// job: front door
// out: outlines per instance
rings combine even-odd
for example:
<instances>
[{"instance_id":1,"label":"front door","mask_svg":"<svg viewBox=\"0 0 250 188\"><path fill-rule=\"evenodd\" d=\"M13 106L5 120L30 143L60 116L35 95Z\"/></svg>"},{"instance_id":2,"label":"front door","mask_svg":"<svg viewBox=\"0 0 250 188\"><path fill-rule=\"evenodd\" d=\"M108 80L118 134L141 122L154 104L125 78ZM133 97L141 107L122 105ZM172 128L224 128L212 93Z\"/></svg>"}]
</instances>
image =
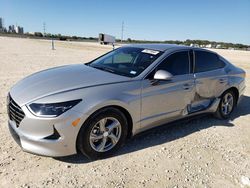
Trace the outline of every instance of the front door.
<instances>
[{"instance_id":1,"label":"front door","mask_svg":"<svg viewBox=\"0 0 250 188\"><path fill-rule=\"evenodd\" d=\"M141 128L146 129L168 122L183 116L187 115L187 106L190 104L194 97L194 92L195 88L194 83L194 76L193 76L190 64L188 51L180 51L174 53L161 62L159 66L150 74L142 82L142 90L141 113ZM153 79L153 74L158 70L165 70L169 72L173 75L172 79L167 81L157 81Z\"/></svg>"}]
</instances>

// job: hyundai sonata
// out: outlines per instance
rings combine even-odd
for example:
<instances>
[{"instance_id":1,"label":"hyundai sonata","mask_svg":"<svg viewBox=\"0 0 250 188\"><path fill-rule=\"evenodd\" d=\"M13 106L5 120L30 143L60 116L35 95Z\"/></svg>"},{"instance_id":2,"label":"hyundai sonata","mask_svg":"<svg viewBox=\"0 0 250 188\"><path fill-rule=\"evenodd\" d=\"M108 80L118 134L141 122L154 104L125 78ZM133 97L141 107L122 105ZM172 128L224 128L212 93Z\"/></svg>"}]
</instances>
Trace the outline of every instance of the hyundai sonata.
<instances>
[{"instance_id":1,"label":"hyundai sonata","mask_svg":"<svg viewBox=\"0 0 250 188\"><path fill-rule=\"evenodd\" d=\"M12 87L8 95L7 109L8 109L10 131L15 139L25 151L48 156L63 156L75 154L79 151L91 159L95 159L108 156L116 150L130 137L145 130L176 120L204 113L212 113L217 117L223 119L229 118L245 89L245 71L233 65L216 53L203 49L175 45L159 44L141 44L139 45L129 45L116 49L86 64L68 65L50 69L36 73L25 78Z\"/></svg>"}]
</instances>

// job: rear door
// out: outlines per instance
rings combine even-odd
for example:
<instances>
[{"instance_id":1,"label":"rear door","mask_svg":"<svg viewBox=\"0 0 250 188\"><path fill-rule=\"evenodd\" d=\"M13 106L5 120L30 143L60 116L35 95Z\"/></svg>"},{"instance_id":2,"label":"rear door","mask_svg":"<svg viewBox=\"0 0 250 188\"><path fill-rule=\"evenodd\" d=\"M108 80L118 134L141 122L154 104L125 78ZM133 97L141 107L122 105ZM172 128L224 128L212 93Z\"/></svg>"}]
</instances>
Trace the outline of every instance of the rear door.
<instances>
[{"instance_id":1,"label":"rear door","mask_svg":"<svg viewBox=\"0 0 250 188\"><path fill-rule=\"evenodd\" d=\"M196 94L197 94L196 98L200 100L205 100L207 99L211 100L219 96L225 89L228 82L228 79L224 69L225 63L221 60L219 58L217 54L203 50L194 50L195 63L194 68L194 73L196 88Z\"/></svg>"}]
</instances>

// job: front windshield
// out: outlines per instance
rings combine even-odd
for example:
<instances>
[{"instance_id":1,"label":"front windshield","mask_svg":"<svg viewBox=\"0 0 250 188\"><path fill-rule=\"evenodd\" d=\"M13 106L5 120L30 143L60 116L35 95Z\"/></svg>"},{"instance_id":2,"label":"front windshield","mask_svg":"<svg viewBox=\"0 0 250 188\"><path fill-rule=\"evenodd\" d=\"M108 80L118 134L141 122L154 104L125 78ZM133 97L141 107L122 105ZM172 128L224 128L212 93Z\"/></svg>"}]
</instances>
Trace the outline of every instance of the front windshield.
<instances>
[{"instance_id":1,"label":"front windshield","mask_svg":"<svg viewBox=\"0 0 250 188\"><path fill-rule=\"evenodd\" d=\"M162 52L154 50L140 48L130 47L123 47L115 50L93 61L89 64L88 65L95 68L121 75L129 77L133 77L137 76L141 73L153 62L162 54Z\"/></svg>"}]
</instances>

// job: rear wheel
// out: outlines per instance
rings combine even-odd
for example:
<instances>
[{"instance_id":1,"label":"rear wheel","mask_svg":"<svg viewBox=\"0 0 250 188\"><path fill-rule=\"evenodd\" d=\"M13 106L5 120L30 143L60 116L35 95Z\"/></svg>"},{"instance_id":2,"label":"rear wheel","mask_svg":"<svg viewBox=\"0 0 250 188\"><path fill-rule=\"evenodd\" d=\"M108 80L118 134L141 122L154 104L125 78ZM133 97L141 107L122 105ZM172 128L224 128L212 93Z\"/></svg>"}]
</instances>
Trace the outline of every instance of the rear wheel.
<instances>
[{"instance_id":1,"label":"rear wheel","mask_svg":"<svg viewBox=\"0 0 250 188\"><path fill-rule=\"evenodd\" d=\"M92 159L104 158L112 154L125 142L127 135L128 126L127 124L127 120L125 116L122 112L115 108L106 108L99 111L93 115L85 122L80 131L78 137L77 142L77 146L80 151L89 158Z\"/></svg>"},{"instance_id":2,"label":"rear wheel","mask_svg":"<svg viewBox=\"0 0 250 188\"><path fill-rule=\"evenodd\" d=\"M235 94L232 90L228 90L230 91L227 91L222 95L220 103L217 110L215 114L216 116L217 117L221 119L225 119L229 118L234 109L236 104L236 99Z\"/></svg>"}]
</instances>

